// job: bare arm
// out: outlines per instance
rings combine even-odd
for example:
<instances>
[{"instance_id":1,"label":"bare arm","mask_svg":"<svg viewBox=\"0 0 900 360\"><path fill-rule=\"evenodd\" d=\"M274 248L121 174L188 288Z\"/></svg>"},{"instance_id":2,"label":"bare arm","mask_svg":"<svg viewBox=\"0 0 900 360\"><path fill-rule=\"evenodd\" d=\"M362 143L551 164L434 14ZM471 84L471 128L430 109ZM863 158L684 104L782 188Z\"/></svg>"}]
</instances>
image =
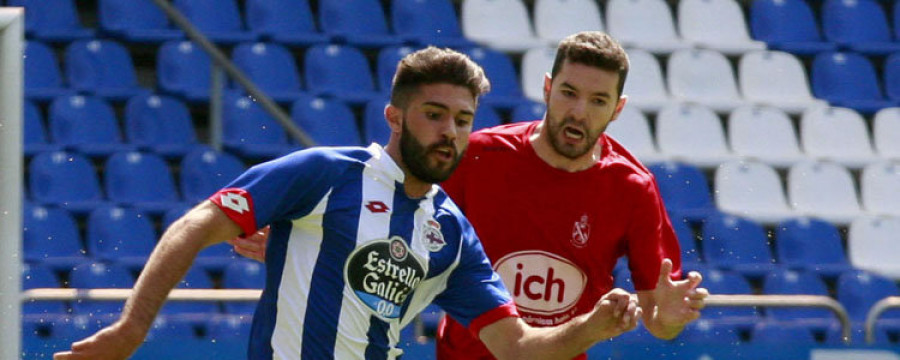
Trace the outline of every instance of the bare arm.
<instances>
[{"instance_id":1,"label":"bare arm","mask_svg":"<svg viewBox=\"0 0 900 360\"><path fill-rule=\"evenodd\" d=\"M497 359L553 359L572 358L584 352L597 342L617 336L622 333L634 329L641 312L634 297L624 290L614 289L602 297L591 312L578 316L563 324L553 327L531 327L519 318L508 317L486 326L480 331L479 337Z\"/></svg>"},{"instance_id":2,"label":"bare arm","mask_svg":"<svg viewBox=\"0 0 900 360\"><path fill-rule=\"evenodd\" d=\"M141 344L168 294L184 276L192 264L199 251L207 246L233 238L241 232L238 226L211 202L207 201L197 206L169 227L154 250L136 283L132 294L127 301L120 318L116 323L81 341L74 343L71 351L54 354L54 359L124 359L131 355Z\"/></svg>"},{"instance_id":3,"label":"bare arm","mask_svg":"<svg viewBox=\"0 0 900 360\"><path fill-rule=\"evenodd\" d=\"M660 274L655 290L637 291L640 307L645 310L643 314L643 319L645 326L651 334L660 339L671 339L675 337L683 330L684 326L700 317L700 311L705 305L705 300L708 295L707 289L698 287L703 278L698 272L690 272L686 280L672 281L669 276L673 266L671 260L664 259L660 269Z\"/></svg>"}]
</instances>

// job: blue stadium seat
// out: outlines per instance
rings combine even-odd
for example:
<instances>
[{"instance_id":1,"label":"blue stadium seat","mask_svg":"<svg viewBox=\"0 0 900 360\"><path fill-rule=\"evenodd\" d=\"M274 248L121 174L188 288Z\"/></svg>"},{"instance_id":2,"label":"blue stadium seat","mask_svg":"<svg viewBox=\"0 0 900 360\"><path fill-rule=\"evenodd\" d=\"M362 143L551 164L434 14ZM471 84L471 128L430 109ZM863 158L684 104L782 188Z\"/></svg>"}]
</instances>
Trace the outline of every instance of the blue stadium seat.
<instances>
[{"instance_id":1,"label":"blue stadium seat","mask_svg":"<svg viewBox=\"0 0 900 360\"><path fill-rule=\"evenodd\" d=\"M174 222L187 213L192 207L185 203L181 204L169 209L162 217L161 230L163 232Z\"/></svg>"},{"instance_id":2,"label":"blue stadium seat","mask_svg":"<svg viewBox=\"0 0 900 360\"><path fill-rule=\"evenodd\" d=\"M154 351L155 358L189 358L196 359L208 354L199 353L202 349L202 339L197 336L196 326L197 322L176 316L157 316L153 322L145 339L145 343L135 354L135 358L146 358L146 354L141 351L148 351L151 347ZM187 344L192 344L195 346L182 346ZM166 351L166 347L172 348ZM164 356L161 352L169 356ZM198 353L191 353L194 351Z\"/></svg>"},{"instance_id":3,"label":"blue stadium seat","mask_svg":"<svg viewBox=\"0 0 900 360\"><path fill-rule=\"evenodd\" d=\"M215 314L219 313L218 304L214 301L169 301L164 304L160 311L160 315L171 316L178 316L189 319L198 320L205 320ZM198 266L193 266L188 271L185 276L175 287L179 289L212 289L213 285L212 280L203 268Z\"/></svg>"},{"instance_id":4,"label":"blue stadium seat","mask_svg":"<svg viewBox=\"0 0 900 360\"><path fill-rule=\"evenodd\" d=\"M826 0L822 5L821 11L823 31L826 39L839 45L841 48L869 55L885 55L893 52L900 51L900 42L895 42L891 40L892 35L887 21L887 17L878 1L872 0L856 0L852 1L840 0Z\"/></svg>"},{"instance_id":5,"label":"blue stadium seat","mask_svg":"<svg viewBox=\"0 0 900 360\"><path fill-rule=\"evenodd\" d=\"M223 133L222 138L225 149L235 153L245 159L270 159L288 153L296 147L289 144L285 131L280 124L259 105L246 96L231 92L227 92L223 98Z\"/></svg>"},{"instance_id":6,"label":"blue stadium seat","mask_svg":"<svg viewBox=\"0 0 900 360\"><path fill-rule=\"evenodd\" d=\"M824 52L816 55L811 66L811 80L813 93L816 97L827 101L834 106L848 107L866 115L871 115L883 108L897 106L896 102L889 101L883 95L874 66L866 57L860 54L848 52Z\"/></svg>"},{"instance_id":7,"label":"blue stadium seat","mask_svg":"<svg viewBox=\"0 0 900 360\"><path fill-rule=\"evenodd\" d=\"M374 142L382 145L387 144L390 136L391 130L385 118L384 112L386 107L389 102L389 98L385 97L380 99L373 100L367 103L363 115L363 127L365 143L369 144Z\"/></svg>"},{"instance_id":8,"label":"blue stadium seat","mask_svg":"<svg viewBox=\"0 0 900 360\"><path fill-rule=\"evenodd\" d=\"M61 70L54 50L48 45L36 40L27 40L24 46L24 89L26 98L44 102L49 101L58 96L74 93L65 86Z\"/></svg>"},{"instance_id":9,"label":"blue stadium seat","mask_svg":"<svg viewBox=\"0 0 900 360\"><path fill-rule=\"evenodd\" d=\"M50 267L39 264L29 263L23 263L21 276L22 286L23 290L38 288L61 288L60 282ZM45 301L29 300L22 303L22 311L23 317L53 317L63 315L67 313L67 307L64 301Z\"/></svg>"},{"instance_id":10,"label":"blue stadium seat","mask_svg":"<svg viewBox=\"0 0 900 360\"><path fill-rule=\"evenodd\" d=\"M30 262L44 265L56 270L66 270L86 260L77 223L67 210L58 208L33 205L25 207L23 213L23 241L24 259Z\"/></svg>"},{"instance_id":11,"label":"blue stadium seat","mask_svg":"<svg viewBox=\"0 0 900 360\"><path fill-rule=\"evenodd\" d=\"M500 108L511 109L526 101L522 92L522 88L519 82L519 76L515 69L512 59L504 53L488 48L477 47L466 50L467 55L484 69L485 75L490 79L491 85L491 91L486 94L479 100L480 104L488 105Z\"/></svg>"},{"instance_id":12,"label":"blue stadium seat","mask_svg":"<svg viewBox=\"0 0 900 360\"><path fill-rule=\"evenodd\" d=\"M191 204L195 204L205 199L229 183L246 170L244 163L235 156L225 152L221 152L206 148L199 148L189 153L181 160L179 184L181 192L185 201Z\"/></svg>"},{"instance_id":13,"label":"blue stadium seat","mask_svg":"<svg viewBox=\"0 0 900 360\"><path fill-rule=\"evenodd\" d=\"M756 324L753 328L751 338L751 342L757 344L774 344L791 346L801 344L812 345L817 342L812 331L807 325L790 322L785 322L763 321Z\"/></svg>"},{"instance_id":14,"label":"blue stadium seat","mask_svg":"<svg viewBox=\"0 0 900 360\"><path fill-rule=\"evenodd\" d=\"M319 0L318 5L318 15L319 23L324 33L331 37L333 41L341 42L356 46L368 48L377 48L400 44L400 39L389 31L384 10L379 0Z\"/></svg>"},{"instance_id":15,"label":"blue stadium seat","mask_svg":"<svg viewBox=\"0 0 900 360\"><path fill-rule=\"evenodd\" d=\"M839 345L846 346L843 336L843 330L840 324L834 324L825 332L824 344L831 346ZM874 328L874 345L870 346L888 346L893 345L890 339L889 328L877 324ZM851 340L850 344L853 346L861 346L866 343L866 333L864 324L860 323L853 323L851 326Z\"/></svg>"},{"instance_id":16,"label":"blue stadium seat","mask_svg":"<svg viewBox=\"0 0 900 360\"><path fill-rule=\"evenodd\" d=\"M488 105L480 105L476 111L472 130L473 132L482 129L501 125L503 122L502 118L496 109Z\"/></svg>"},{"instance_id":17,"label":"blue stadium seat","mask_svg":"<svg viewBox=\"0 0 900 360\"><path fill-rule=\"evenodd\" d=\"M790 267L814 272L827 277L836 277L851 267L847 260L840 233L835 225L820 219L803 217L785 220L778 224L775 230L776 252L779 262Z\"/></svg>"},{"instance_id":18,"label":"blue stadium seat","mask_svg":"<svg viewBox=\"0 0 900 360\"><path fill-rule=\"evenodd\" d=\"M122 205L135 207L140 210L156 215L160 215L178 203L180 199L167 163L160 157L152 153L132 152L121 152L112 155L107 160L104 167L104 180L106 193L110 201Z\"/></svg>"},{"instance_id":19,"label":"blue stadium seat","mask_svg":"<svg viewBox=\"0 0 900 360\"><path fill-rule=\"evenodd\" d=\"M156 244L157 237L151 218L135 209L112 206L104 206L95 210L88 216L86 238L88 253L96 260L120 264L132 269L143 266Z\"/></svg>"},{"instance_id":20,"label":"blue stadium seat","mask_svg":"<svg viewBox=\"0 0 900 360\"><path fill-rule=\"evenodd\" d=\"M890 55L885 59L884 66L884 77L885 91L888 98L893 101L900 103L900 52L897 52ZM897 5L896 8L900 9L900 5ZM896 11L900 15L900 10Z\"/></svg>"},{"instance_id":21,"label":"blue stadium seat","mask_svg":"<svg viewBox=\"0 0 900 360\"><path fill-rule=\"evenodd\" d=\"M308 0L245 0L246 22L249 30L262 39L293 46L308 46L328 42L328 38L317 31Z\"/></svg>"},{"instance_id":22,"label":"blue stadium seat","mask_svg":"<svg viewBox=\"0 0 900 360\"><path fill-rule=\"evenodd\" d=\"M91 157L105 157L115 152L128 150L133 146L123 143L119 126L119 122L110 104L101 98L93 96L71 95L56 98L50 105L48 113L48 119L50 134L53 142L69 149L75 150Z\"/></svg>"},{"instance_id":23,"label":"blue stadium seat","mask_svg":"<svg viewBox=\"0 0 900 360\"><path fill-rule=\"evenodd\" d=\"M21 329L22 327L22 344L20 356L21 359L40 359L59 351L63 351L69 349L72 342L65 339L60 339L57 333L57 326L62 326L68 317L66 316L50 314L24 314L22 318Z\"/></svg>"},{"instance_id":24,"label":"blue stadium seat","mask_svg":"<svg viewBox=\"0 0 900 360\"><path fill-rule=\"evenodd\" d=\"M207 330L207 341L211 341L217 343L228 344L237 343L242 345L228 353L233 353L243 357L247 352L248 339L251 331L252 317L244 315L219 315L209 318L206 326Z\"/></svg>"},{"instance_id":25,"label":"blue stadium seat","mask_svg":"<svg viewBox=\"0 0 900 360\"><path fill-rule=\"evenodd\" d=\"M262 289L265 287L266 275L266 270L264 265L258 262L242 258L233 261L225 267L222 277L223 284L223 288L230 289ZM254 313L257 303L256 301L240 302L230 301L224 303L225 312L229 314L239 314L250 315Z\"/></svg>"},{"instance_id":26,"label":"blue stadium seat","mask_svg":"<svg viewBox=\"0 0 900 360\"><path fill-rule=\"evenodd\" d=\"M31 157L41 152L54 151L60 150L60 146L49 142L46 128L44 124L43 117L38 107L31 101L26 99L23 103L23 122L24 130L23 149L26 157Z\"/></svg>"},{"instance_id":27,"label":"blue stadium seat","mask_svg":"<svg viewBox=\"0 0 900 360\"><path fill-rule=\"evenodd\" d=\"M163 95L145 94L131 98L126 104L124 118L124 128L126 137L130 143L135 145L144 150L148 150L168 158L181 157L199 146L191 116L187 106L179 99Z\"/></svg>"},{"instance_id":28,"label":"blue stadium seat","mask_svg":"<svg viewBox=\"0 0 900 360\"><path fill-rule=\"evenodd\" d=\"M245 30L239 9L236 0L175 0L174 5L194 26L212 41L221 44L232 44L254 40L255 35Z\"/></svg>"},{"instance_id":29,"label":"blue stadium seat","mask_svg":"<svg viewBox=\"0 0 900 360\"><path fill-rule=\"evenodd\" d=\"M685 218L691 221L698 221L717 213L716 206L713 201L712 194L706 177L699 167L685 163L675 162L664 162L650 165L648 169L653 173L657 181L660 193L669 212L673 215L673 219Z\"/></svg>"},{"instance_id":30,"label":"blue stadium seat","mask_svg":"<svg viewBox=\"0 0 900 360\"><path fill-rule=\"evenodd\" d=\"M785 51L799 55L812 55L825 51L833 51L837 49L837 45L828 41L824 41L820 32L816 18L809 4L804 0L758 0L751 2L749 15L751 31L755 39L765 41L769 48Z\"/></svg>"},{"instance_id":31,"label":"blue stadium seat","mask_svg":"<svg viewBox=\"0 0 900 360\"><path fill-rule=\"evenodd\" d=\"M300 75L297 64L292 54L282 44L257 42L255 43L241 43L232 49L232 58L236 66L245 72L250 79L264 92L277 102L288 103L296 100L302 95ZM234 88L242 89L236 82Z\"/></svg>"},{"instance_id":32,"label":"blue stadium seat","mask_svg":"<svg viewBox=\"0 0 900 360\"><path fill-rule=\"evenodd\" d=\"M160 90L166 93L178 96L192 103L204 103L208 101L211 81L211 60L206 52L199 46L189 41L170 41L161 45L157 53L156 72L158 79L158 86Z\"/></svg>"},{"instance_id":33,"label":"blue stadium seat","mask_svg":"<svg viewBox=\"0 0 900 360\"><path fill-rule=\"evenodd\" d=\"M78 214L85 214L104 203L99 180L96 172L91 162L80 153L52 152L48 152L35 155L29 164L28 181L31 199L37 203L58 206Z\"/></svg>"},{"instance_id":34,"label":"blue stadium seat","mask_svg":"<svg viewBox=\"0 0 900 360\"><path fill-rule=\"evenodd\" d=\"M5 5L16 7L25 7L28 14L25 20L26 37L35 38L46 41L59 42L65 42L94 36L95 31L84 27L79 18L75 0L8 0Z\"/></svg>"},{"instance_id":35,"label":"blue stadium seat","mask_svg":"<svg viewBox=\"0 0 900 360\"><path fill-rule=\"evenodd\" d=\"M681 250L681 259L683 266L687 266L687 264L696 264L701 262L700 252L696 244L696 238L690 223L685 219L672 218L671 221L672 225L679 242Z\"/></svg>"},{"instance_id":36,"label":"blue stadium seat","mask_svg":"<svg viewBox=\"0 0 900 360\"><path fill-rule=\"evenodd\" d=\"M432 45L440 47L463 48L477 45L464 37L460 28L458 17L452 2L448 0L396 0L391 2L391 20L393 29L397 35L405 40L422 45Z\"/></svg>"},{"instance_id":37,"label":"blue stadium seat","mask_svg":"<svg viewBox=\"0 0 900 360\"><path fill-rule=\"evenodd\" d=\"M69 275L69 287L80 289L105 288L133 288L135 281L130 271L119 264L111 264L100 262L85 262L73 268ZM121 312L125 302L121 301L75 300L72 305L74 315L87 315L97 318L117 315Z\"/></svg>"},{"instance_id":38,"label":"blue stadium seat","mask_svg":"<svg viewBox=\"0 0 900 360\"><path fill-rule=\"evenodd\" d=\"M708 264L736 271L750 277L761 277L775 268L774 261L768 244L769 240L763 227L759 224L748 219L730 215L710 215L704 221L702 227L702 238L704 258Z\"/></svg>"},{"instance_id":39,"label":"blue stadium seat","mask_svg":"<svg viewBox=\"0 0 900 360\"><path fill-rule=\"evenodd\" d=\"M99 25L101 30L106 33L119 38L124 41L139 43L157 43L182 38L184 35L182 31L174 28L170 23L164 12L151 0L100 0L98 5Z\"/></svg>"},{"instance_id":40,"label":"blue stadium seat","mask_svg":"<svg viewBox=\"0 0 900 360\"><path fill-rule=\"evenodd\" d=\"M753 290L747 279L736 272L711 268L699 270L704 278L701 286L708 289L710 293L717 294L753 294ZM743 327L750 327L760 320L760 314L756 307L708 307L702 311L702 316L714 322L723 323L727 323Z\"/></svg>"},{"instance_id":41,"label":"blue stadium seat","mask_svg":"<svg viewBox=\"0 0 900 360\"><path fill-rule=\"evenodd\" d=\"M124 101L133 96L150 91L138 85L136 72L132 58L127 48L115 40L87 39L73 42L65 50L65 66L67 79L70 87L76 90L93 94L114 101Z\"/></svg>"},{"instance_id":42,"label":"blue stadium seat","mask_svg":"<svg viewBox=\"0 0 900 360\"><path fill-rule=\"evenodd\" d=\"M521 122L539 120L543 119L546 109L546 104L530 101L529 101L521 104L514 108L511 115L511 122Z\"/></svg>"},{"instance_id":43,"label":"blue stadium seat","mask_svg":"<svg viewBox=\"0 0 900 360\"><path fill-rule=\"evenodd\" d=\"M739 330L735 326L725 323L717 323L703 318L688 324L675 339L675 341L682 341L688 343L701 344L724 344L735 345L741 342Z\"/></svg>"},{"instance_id":44,"label":"blue stadium seat","mask_svg":"<svg viewBox=\"0 0 900 360\"><path fill-rule=\"evenodd\" d=\"M407 55L417 50L417 47L407 46L389 46L379 49L376 61L376 78L379 90L385 94L389 94L391 90L393 77L396 71L399 62Z\"/></svg>"},{"instance_id":45,"label":"blue stadium seat","mask_svg":"<svg viewBox=\"0 0 900 360\"><path fill-rule=\"evenodd\" d=\"M355 116L349 106L338 100L333 99L306 96L299 99L292 105L291 114L293 121L307 133L318 145L337 146L361 146L361 140Z\"/></svg>"},{"instance_id":46,"label":"blue stadium seat","mask_svg":"<svg viewBox=\"0 0 900 360\"><path fill-rule=\"evenodd\" d=\"M814 272L777 269L769 273L765 278L762 290L764 294L793 295L813 295L828 296L829 292L824 281ZM773 308L767 309L767 318L783 322L794 322L806 324L823 331L837 319L827 308L809 308Z\"/></svg>"},{"instance_id":47,"label":"blue stadium seat","mask_svg":"<svg viewBox=\"0 0 900 360\"><path fill-rule=\"evenodd\" d=\"M876 302L886 297L893 296L900 296L896 283L887 277L863 270L851 270L839 275L836 287L837 299L847 311L852 322L860 324L864 322L869 311ZM878 324L885 325L891 325L896 330L900 324L900 309L891 309L884 312L879 319Z\"/></svg>"},{"instance_id":48,"label":"blue stadium seat","mask_svg":"<svg viewBox=\"0 0 900 360\"><path fill-rule=\"evenodd\" d=\"M380 96L376 90L369 63L363 52L355 47L331 44L314 46L307 50L304 57L304 75L309 91L318 96L338 98L352 104L361 105Z\"/></svg>"}]
</instances>

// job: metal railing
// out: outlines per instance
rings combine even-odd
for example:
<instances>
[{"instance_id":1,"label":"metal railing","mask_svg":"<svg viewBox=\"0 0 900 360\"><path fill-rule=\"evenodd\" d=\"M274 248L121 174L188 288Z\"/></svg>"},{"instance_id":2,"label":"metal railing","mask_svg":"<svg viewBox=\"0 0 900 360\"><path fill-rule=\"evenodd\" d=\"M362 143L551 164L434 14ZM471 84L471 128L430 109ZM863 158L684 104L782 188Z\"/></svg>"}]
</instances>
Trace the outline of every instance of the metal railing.
<instances>
[{"instance_id":1,"label":"metal railing","mask_svg":"<svg viewBox=\"0 0 900 360\"><path fill-rule=\"evenodd\" d=\"M733 307L742 306L785 307L822 307L831 310L838 318L842 327L842 337L845 343L850 343L851 339L851 323L848 314L842 305L834 299L827 296L801 295L710 295L706 300L706 307L713 306Z\"/></svg>"},{"instance_id":2,"label":"metal railing","mask_svg":"<svg viewBox=\"0 0 900 360\"><path fill-rule=\"evenodd\" d=\"M891 308L900 308L900 297L896 296L892 296L883 299L877 302L872 306L867 314L865 322L865 330L866 342L872 345L875 341L875 327L878 317L885 311Z\"/></svg>"}]
</instances>

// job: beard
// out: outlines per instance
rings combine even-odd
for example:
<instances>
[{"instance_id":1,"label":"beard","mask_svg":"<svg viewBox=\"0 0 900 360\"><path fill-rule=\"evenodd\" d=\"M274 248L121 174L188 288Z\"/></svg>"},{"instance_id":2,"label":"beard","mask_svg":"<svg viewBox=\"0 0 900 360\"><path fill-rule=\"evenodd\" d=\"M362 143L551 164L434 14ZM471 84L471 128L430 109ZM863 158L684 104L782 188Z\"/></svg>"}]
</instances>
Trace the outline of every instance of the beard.
<instances>
[{"instance_id":1,"label":"beard","mask_svg":"<svg viewBox=\"0 0 900 360\"><path fill-rule=\"evenodd\" d=\"M421 143L412 135L407 126L406 118L404 117L402 125L402 135L400 139L400 150L402 159L410 173L417 178L425 182L432 183L439 183L448 179L458 165L461 158L465 151L458 152L452 141L448 140L444 142L437 143L426 146ZM446 165L442 168L440 162L435 166L430 166L428 154L440 147L449 147L453 149L453 155L450 163Z\"/></svg>"},{"instance_id":2,"label":"beard","mask_svg":"<svg viewBox=\"0 0 900 360\"><path fill-rule=\"evenodd\" d=\"M595 134L591 133L586 129L576 125L577 123L572 117L565 117L562 121L558 122L551 116L548 108L546 117L548 121L544 121L547 128L551 145L557 153L569 159L576 159L581 157L591 151L601 135L605 131L605 127ZM563 128L567 125L579 128L583 135L585 142L579 144L573 145L566 143L563 139L565 136Z\"/></svg>"}]
</instances>

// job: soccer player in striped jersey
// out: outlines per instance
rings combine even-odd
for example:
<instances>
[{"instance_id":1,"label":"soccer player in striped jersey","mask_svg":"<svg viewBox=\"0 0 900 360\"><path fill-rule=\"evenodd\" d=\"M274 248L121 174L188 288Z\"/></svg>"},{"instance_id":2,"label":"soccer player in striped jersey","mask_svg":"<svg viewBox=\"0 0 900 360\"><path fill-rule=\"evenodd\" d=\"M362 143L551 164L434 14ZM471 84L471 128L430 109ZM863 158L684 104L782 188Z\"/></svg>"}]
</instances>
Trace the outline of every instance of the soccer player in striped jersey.
<instances>
[{"instance_id":1,"label":"soccer player in striped jersey","mask_svg":"<svg viewBox=\"0 0 900 360\"><path fill-rule=\"evenodd\" d=\"M71 351L54 354L54 359L125 359L141 344L168 291L183 277L201 248L270 226L266 285L254 317L248 359L395 359L402 351L396 348L400 332L427 304L435 302L482 340L495 356L502 359L540 359L572 357L598 342L634 328L642 312L628 292L613 290L598 300L592 310L558 327L532 328L520 318L500 277L494 272L471 225L437 184L449 178L467 147L478 98L489 86L481 68L459 52L431 47L411 54L401 61L394 79L390 104L384 111L392 133L386 147L319 147L302 150L252 168L175 222L164 234L136 284L118 322L73 345Z\"/></svg>"}]
</instances>

